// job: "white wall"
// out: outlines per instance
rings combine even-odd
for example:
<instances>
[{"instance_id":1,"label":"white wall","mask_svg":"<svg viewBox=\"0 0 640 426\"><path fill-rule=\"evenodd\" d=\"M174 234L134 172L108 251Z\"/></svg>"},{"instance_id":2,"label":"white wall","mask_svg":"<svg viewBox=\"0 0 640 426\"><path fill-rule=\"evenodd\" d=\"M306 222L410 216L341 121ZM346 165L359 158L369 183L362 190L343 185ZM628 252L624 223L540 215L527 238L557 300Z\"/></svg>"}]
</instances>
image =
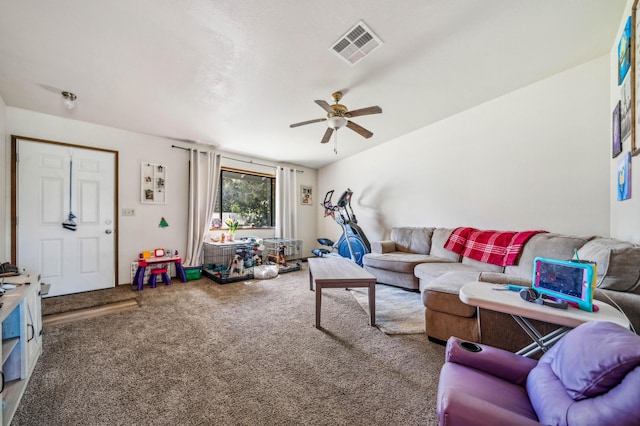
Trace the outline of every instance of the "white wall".
<instances>
[{"instance_id":1,"label":"white wall","mask_svg":"<svg viewBox=\"0 0 640 426\"><path fill-rule=\"evenodd\" d=\"M136 259L141 251L159 247L174 248L185 254L186 249L188 170L188 151L171 148L172 142L165 139L103 126L7 107L6 112L6 153L10 152L10 135L15 135L119 151L119 261L118 280L120 284L130 283L130 262ZM167 205L140 204L140 168L142 161L166 165L167 175ZM304 246L310 250L316 235L315 220L311 208L300 210L299 227ZM300 175L300 183L316 187L317 174L315 170L297 167L305 172ZM262 231L238 231L237 236L250 235L262 238L273 237L273 229ZM224 159L222 164L254 171L260 167ZM6 224L3 237L6 254L10 254L8 224ZM135 216L121 216L122 209L135 208ZM6 202L10 202L10 187L2 185ZM158 224L163 216L169 224L169 228L159 228ZM7 153L1 164L9 167L10 159ZM238 155L221 153L227 157L249 160Z\"/></svg>"},{"instance_id":2,"label":"white wall","mask_svg":"<svg viewBox=\"0 0 640 426\"><path fill-rule=\"evenodd\" d=\"M608 181L610 186L610 214L611 218L610 229L611 236L622 239L640 243L640 173L637 168L632 174L631 185L632 191L631 198L623 201L617 201L617 187L616 182L619 157L631 150L631 137L623 141L623 150L620 156L610 160L610 173ZM630 16L633 0L628 0L626 9L620 22L620 26L610 52L610 91L609 116L611 116L616 104L621 98L621 88L618 84L618 68L617 57L618 43L628 16ZM640 156L636 156L631 159L633 164L639 160ZM640 111L636 111L636 119L638 119ZM640 137L638 137L638 145L640 149ZM608 139L611 148L611 135ZM628 74L626 78L632 78Z\"/></svg>"},{"instance_id":3,"label":"white wall","mask_svg":"<svg viewBox=\"0 0 640 426\"><path fill-rule=\"evenodd\" d=\"M335 189L337 193L349 186L354 192L353 206L361 226L371 241L386 237L393 226L471 226L484 229L512 230L543 229L553 232L582 235L609 235L609 190L610 132L608 104L609 57L605 56L508 94L319 170L319 192ZM339 236L339 228L327 218L319 222L319 233L331 237Z\"/></svg>"}]
</instances>

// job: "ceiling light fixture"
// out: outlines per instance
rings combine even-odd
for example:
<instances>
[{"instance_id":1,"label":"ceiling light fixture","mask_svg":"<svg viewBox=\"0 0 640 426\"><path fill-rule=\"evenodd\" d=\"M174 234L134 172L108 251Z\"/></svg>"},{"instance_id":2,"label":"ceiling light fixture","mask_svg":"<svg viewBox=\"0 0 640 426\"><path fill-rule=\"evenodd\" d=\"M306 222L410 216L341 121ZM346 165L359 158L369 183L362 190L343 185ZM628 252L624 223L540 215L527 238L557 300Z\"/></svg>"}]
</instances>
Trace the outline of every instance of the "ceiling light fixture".
<instances>
[{"instance_id":1,"label":"ceiling light fixture","mask_svg":"<svg viewBox=\"0 0 640 426\"><path fill-rule=\"evenodd\" d=\"M63 98L62 102L65 107L69 110L71 110L75 107L76 103L77 97L76 95L72 93L67 91L63 91L62 94Z\"/></svg>"},{"instance_id":2,"label":"ceiling light fixture","mask_svg":"<svg viewBox=\"0 0 640 426\"><path fill-rule=\"evenodd\" d=\"M343 127L347 124L347 120L345 117L339 116L332 116L327 119L327 126L331 128L337 130Z\"/></svg>"}]
</instances>

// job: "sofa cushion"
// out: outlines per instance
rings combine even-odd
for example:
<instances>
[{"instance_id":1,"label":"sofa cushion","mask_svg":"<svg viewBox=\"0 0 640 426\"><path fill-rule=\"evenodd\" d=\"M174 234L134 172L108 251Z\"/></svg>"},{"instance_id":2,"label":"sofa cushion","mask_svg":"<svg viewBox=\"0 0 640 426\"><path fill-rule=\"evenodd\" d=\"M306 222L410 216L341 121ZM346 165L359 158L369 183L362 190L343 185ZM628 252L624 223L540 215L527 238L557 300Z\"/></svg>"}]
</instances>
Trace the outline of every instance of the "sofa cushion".
<instances>
[{"instance_id":1,"label":"sofa cushion","mask_svg":"<svg viewBox=\"0 0 640 426\"><path fill-rule=\"evenodd\" d=\"M578 250L579 259L594 261L597 265L597 288L628 292L633 291L639 287L640 279L640 246L626 242L610 238L595 238L587 243Z\"/></svg>"},{"instance_id":2,"label":"sofa cushion","mask_svg":"<svg viewBox=\"0 0 640 426\"><path fill-rule=\"evenodd\" d=\"M477 281L480 273L473 271L468 271L464 272L448 272L433 280L427 283L421 281L420 288L422 295L423 303L427 309L442 312L461 317L472 317L476 315L476 307L466 304L459 299L459 291L461 287L470 282Z\"/></svg>"},{"instance_id":3,"label":"sofa cushion","mask_svg":"<svg viewBox=\"0 0 640 426\"><path fill-rule=\"evenodd\" d=\"M375 276L378 283L385 284L412 290L419 290L419 280L412 274L401 273L372 267L365 265L363 269Z\"/></svg>"},{"instance_id":4,"label":"sofa cushion","mask_svg":"<svg viewBox=\"0 0 640 426\"><path fill-rule=\"evenodd\" d=\"M531 278L533 274L533 262L536 257L543 257L564 260L571 259L574 255L574 251L587 243L590 238L567 236L554 233L543 233L535 235L528 240L524 247L517 265L507 266L504 271L507 274Z\"/></svg>"},{"instance_id":5,"label":"sofa cushion","mask_svg":"<svg viewBox=\"0 0 640 426\"><path fill-rule=\"evenodd\" d=\"M458 295L461 287L470 282L478 281L481 274L479 271L452 271L443 274L436 278L430 281L422 281L419 289L424 292L426 290L436 291Z\"/></svg>"},{"instance_id":6,"label":"sofa cushion","mask_svg":"<svg viewBox=\"0 0 640 426\"><path fill-rule=\"evenodd\" d=\"M396 243L396 250L402 252L425 254L429 254L431 247L431 239L434 229L431 227L400 227L398 228L393 228L391 231L390 239Z\"/></svg>"},{"instance_id":7,"label":"sofa cushion","mask_svg":"<svg viewBox=\"0 0 640 426\"><path fill-rule=\"evenodd\" d=\"M416 266L413 273L422 281L426 283L430 282L446 273L453 272L483 272L484 269L476 265L472 265L453 262L441 263L423 263Z\"/></svg>"},{"instance_id":8,"label":"sofa cushion","mask_svg":"<svg viewBox=\"0 0 640 426\"><path fill-rule=\"evenodd\" d=\"M453 230L452 228L436 228L433 232L431 245L431 249L430 254L437 257L447 259L456 262L460 262L461 255L450 250L444 248L444 246L448 240Z\"/></svg>"},{"instance_id":9,"label":"sofa cushion","mask_svg":"<svg viewBox=\"0 0 640 426\"><path fill-rule=\"evenodd\" d=\"M503 272L505 267L497 265L487 263L466 257L462 257L462 264L474 266L480 270L490 272Z\"/></svg>"},{"instance_id":10,"label":"sofa cushion","mask_svg":"<svg viewBox=\"0 0 640 426\"><path fill-rule=\"evenodd\" d=\"M427 254L421 254L402 252L382 253L368 253L363 258L363 264L366 266L398 272L402 273L413 274L416 265L427 262L447 262L446 259L435 258Z\"/></svg>"}]
</instances>

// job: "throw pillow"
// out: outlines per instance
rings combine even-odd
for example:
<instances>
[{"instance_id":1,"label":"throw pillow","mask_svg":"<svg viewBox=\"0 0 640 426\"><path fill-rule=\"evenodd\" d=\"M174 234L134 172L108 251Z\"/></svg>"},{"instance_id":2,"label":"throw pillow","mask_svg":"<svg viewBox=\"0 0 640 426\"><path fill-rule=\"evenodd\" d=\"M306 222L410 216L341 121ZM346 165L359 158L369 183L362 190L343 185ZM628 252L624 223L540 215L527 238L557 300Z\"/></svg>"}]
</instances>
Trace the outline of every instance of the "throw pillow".
<instances>
[{"instance_id":1,"label":"throw pillow","mask_svg":"<svg viewBox=\"0 0 640 426\"><path fill-rule=\"evenodd\" d=\"M626 242L610 238L597 238L586 243L583 247L578 250L579 259L584 260L588 260L596 262L597 268L597 288L613 290L624 292L633 291L640 283L640 246Z\"/></svg>"}]
</instances>

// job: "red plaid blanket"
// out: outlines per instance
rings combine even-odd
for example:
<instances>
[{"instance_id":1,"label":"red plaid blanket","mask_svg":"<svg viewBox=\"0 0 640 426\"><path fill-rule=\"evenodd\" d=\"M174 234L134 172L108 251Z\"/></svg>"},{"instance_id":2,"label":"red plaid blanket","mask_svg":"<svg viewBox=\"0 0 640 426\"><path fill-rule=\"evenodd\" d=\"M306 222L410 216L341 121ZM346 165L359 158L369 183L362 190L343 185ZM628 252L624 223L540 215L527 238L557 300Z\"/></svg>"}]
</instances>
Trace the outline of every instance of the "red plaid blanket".
<instances>
[{"instance_id":1,"label":"red plaid blanket","mask_svg":"<svg viewBox=\"0 0 640 426\"><path fill-rule=\"evenodd\" d=\"M547 232L542 230L517 232L507 232L490 230L486 231L479 230L472 228L459 227L453 231L444 247L449 250L453 251L466 257L487 263L502 266L514 265L518 258L526 241L534 235L538 233Z\"/></svg>"}]
</instances>

